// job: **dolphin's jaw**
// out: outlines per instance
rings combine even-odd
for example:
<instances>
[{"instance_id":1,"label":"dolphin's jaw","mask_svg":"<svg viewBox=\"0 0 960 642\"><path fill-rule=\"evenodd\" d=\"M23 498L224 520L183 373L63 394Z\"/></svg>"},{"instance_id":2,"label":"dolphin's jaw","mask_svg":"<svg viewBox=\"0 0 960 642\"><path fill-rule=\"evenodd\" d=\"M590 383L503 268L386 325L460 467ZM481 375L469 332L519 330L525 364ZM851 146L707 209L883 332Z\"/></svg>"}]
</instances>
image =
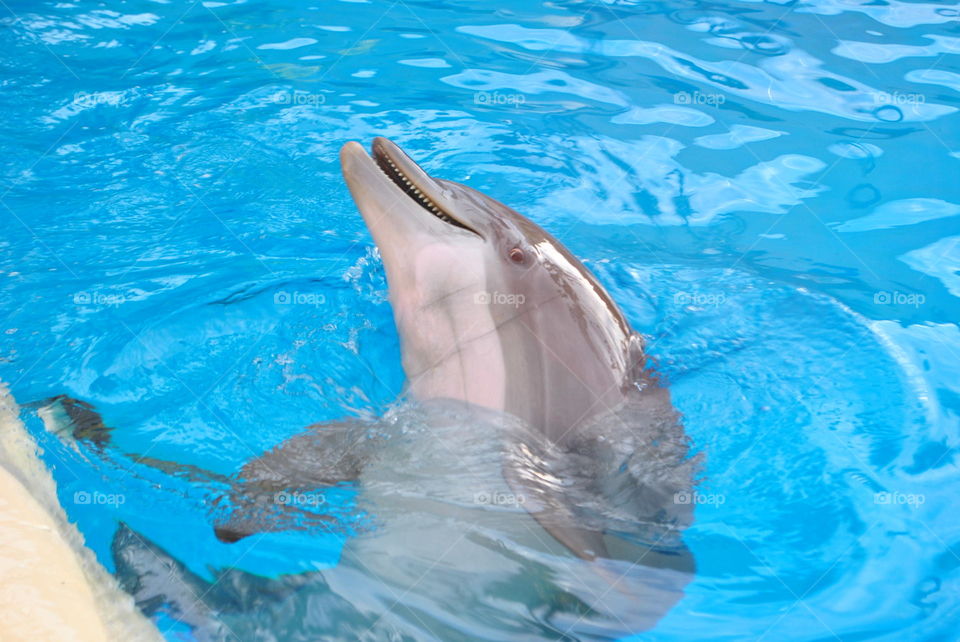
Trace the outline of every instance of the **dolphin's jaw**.
<instances>
[{"instance_id":1,"label":"dolphin's jaw","mask_svg":"<svg viewBox=\"0 0 960 642\"><path fill-rule=\"evenodd\" d=\"M359 143L348 142L341 151L341 161L348 186L378 248L386 273L390 300L401 341L402 364L408 380L408 392L417 399L452 398L495 409L503 408L504 380L500 345L488 306L476 302L490 287L485 274L487 240L467 225L457 225L434 212L431 205L445 215L457 203L447 194L447 190L387 141L377 139L371 156Z\"/></svg>"},{"instance_id":2,"label":"dolphin's jaw","mask_svg":"<svg viewBox=\"0 0 960 642\"><path fill-rule=\"evenodd\" d=\"M378 137L373 141L371 156L381 171L404 193L437 218L446 223L482 237L478 231L455 216L452 212L453 207L443 207L443 196L435 182L394 144L383 138Z\"/></svg>"}]
</instances>

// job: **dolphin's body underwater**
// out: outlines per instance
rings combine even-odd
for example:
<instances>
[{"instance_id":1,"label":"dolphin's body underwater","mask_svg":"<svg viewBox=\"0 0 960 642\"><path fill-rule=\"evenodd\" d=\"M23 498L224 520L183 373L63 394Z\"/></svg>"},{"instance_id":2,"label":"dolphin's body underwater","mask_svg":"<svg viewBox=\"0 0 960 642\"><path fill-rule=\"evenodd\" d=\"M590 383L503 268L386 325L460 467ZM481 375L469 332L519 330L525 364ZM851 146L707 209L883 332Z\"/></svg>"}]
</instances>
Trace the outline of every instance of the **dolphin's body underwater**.
<instances>
[{"instance_id":1,"label":"dolphin's body underwater","mask_svg":"<svg viewBox=\"0 0 960 642\"><path fill-rule=\"evenodd\" d=\"M431 177L391 141L375 138L370 156L357 142L347 143L339 153L344 177L382 258L400 342L409 399L428 410L413 421L423 429L406 431L403 439L383 439L387 429L351 420L313 426L245 465L231 483L233 512L216 524L218 538L233 542L257 532L316 526L315 518L272 501L278 491L307 490L354 482L374 511L389 516L380 535L349 541L338 567L321 572L324 590L364 605L382 592L369 577L405 597L415 585L423 595L442 595L458 577L447 565L457 563L462 582L483 584L482 595L504 590L502 577L491 568L507 559L512 583L530 582L531 592L550 602L546 584L586 605L567 631L584 636L618 635L653 625L681 596L695 566L679 535L692 518L691 504L674 498L691 491L697 466L667 392L648 368L642 341L596 278L556 239L512 209L464 185ZM119 573L140 603L158 604L158 594L176 591L177 581L165 587L142 579L164 553L124 530L113 545ZM477 493L511 494L510 511L460 501ZM86 415L91 409L65 397L58 404ZM449 544L451 524L473 533ZM110 432L98 429L95 448L104 449ZM182 473L196 481L204 472L186 468ZM483 473L470 468L478 460L490 464ZM190 606L194 625L203 628L197 609ZM521 618L539 611L535 598ZM483 453L460 463L457 454ZM602 627L587 614L601 614ZM580 620L592 622L584 634ZM164 568L179 568L172 559Z\"/></svg>"}]
</instances>

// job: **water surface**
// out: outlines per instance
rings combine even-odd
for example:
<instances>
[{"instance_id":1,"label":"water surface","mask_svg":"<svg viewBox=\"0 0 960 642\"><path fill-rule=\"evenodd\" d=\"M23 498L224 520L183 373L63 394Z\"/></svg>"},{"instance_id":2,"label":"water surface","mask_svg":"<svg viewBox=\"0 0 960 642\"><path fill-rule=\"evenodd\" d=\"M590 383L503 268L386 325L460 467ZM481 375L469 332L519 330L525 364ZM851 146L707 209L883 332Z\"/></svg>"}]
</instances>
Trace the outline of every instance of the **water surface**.
<instances>
[{"instance_id":1,"label":"water surface","mask_svg":"<svg viewBox=\"0 0 960 642\"><path fill-rule=\"evenodd\" d=\"M890 1L706 2L156 2L133 0L115 5L62 2L10 2L2 6L0 209L0 375L22 403L64 393L94 403L115 431L116 448L227 474L310 423L347 416L369 419L385 413L402 388L399 354L381 266L339 174L336 152L345 141L387 135L407 149L433 174L479 188L539 222L589 265L648 343L706 468L687 542L699 567L682 600L643 639L953 639L960 624L960 524L955 511L960 383L960 117L960 26L956 4ZM102 561L112 569L109 542L122 520L208 580L214 568L235 567L267 577L331 567L341 552L336 537L279 535L234 545L220 544L210 531L211 499L203 488L121 463L106 468L92 452L71 452L28 417L59 483L62 502ZM322 605L284 616L287 639L330 631ZM444 594L412 591L398 602L438 616L453 609ZM504 592L497 603L458 603L465 617L513 611L522 599ZM162 613L157 620L171 640L189 633ZM504 618L488 634L502 634L517 621Z\"/></svg>"}]
</instances>

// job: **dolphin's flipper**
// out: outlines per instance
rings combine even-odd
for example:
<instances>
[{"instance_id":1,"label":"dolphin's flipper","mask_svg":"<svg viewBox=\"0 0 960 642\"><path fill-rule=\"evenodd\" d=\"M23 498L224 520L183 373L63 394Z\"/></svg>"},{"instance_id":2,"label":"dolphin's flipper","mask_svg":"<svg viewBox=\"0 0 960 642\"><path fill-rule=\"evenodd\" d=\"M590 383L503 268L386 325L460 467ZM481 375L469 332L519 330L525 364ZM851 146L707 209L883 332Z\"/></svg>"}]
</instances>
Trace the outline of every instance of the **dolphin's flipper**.
<instances>
[{"instance_id":1,"label":"dolphin's flipper","mask_svg":"<svg viewBox=\"0 0 960 642\"><path fill-rule=\"evenodd\" d=\"M369 445L376 441L370 433L368 425L355 421L344 420L325 424L315 424L259 457L251 460L236 475L224 475L195 466L131 453L119 453L122 457L160 472L215 489L220 498L212 502L220 509L214 517L214 532L224 542L234 542L255 533L299 529L325 528L336 520L316 509L320 503L300 500L319 500L323 489L357 480ZM92 404L63 394L30 404L38 410L48 430L73 447L83 443L110 462L117 453L110 449L112 431Z\"/></svg>"},{"instance_id":2,"label":"dolphin's flipper","mask_svg":"<svg viewBox=\"0 0 960 642\"><path fill-rule=\"evenodd\" d=\"M114 428L107 426L95 406L87 402L64 395L60 395L44 400L30 403L26 407L36 408L44 423L46 429L74 448L79 444L86 444L101 456L107 457ZM189 464L169 461L133 453L119 453L124 457L135 462L173 476L180 477L190 482L226 484L232 483L229 476L217 473Z\"/></svg>"},{"instance_id":3,"label":"dolphin's flipper","mask_svg":"<svg viewBox=\"0 0 960 642\"><path fill-rule=\"evenodd\" d=\"M355 481L359 478L363 463L367 457L370 443L374 440L368 425L358 421L343 420L334 422L313 425L244 465L239 474L239 478L242 483L256 486L259 490L277 492L285 490L307 489Z\"/></svg>"},{"instance_id":4,"label":"dolphin's flipper","mask_svg":"<svg viewBox=\"0 0 960 642\"><path fill-rule=\"evenodd\" d=\"M102 418L93 405L66 395L58 395L54 397L24 405L24 407L37 408L48 427L56 426L58 435L64 436L61 431L68 431L74 440L90 443L96 450L101 452L110 444L112 428L105 425Z\"/></svg>"},{"instance_id":5,"label":"dolphin's flipper","mask_svg":"<svg viewBox=\"0 0 960 642\"><path fill-rule=\"evenodd\" d=\"M255 484L259 489L276 491L329 485L356 480L361 467L363 446L369 439L368 426L358 421L344 420L313 425L264 454L248 462L239 473L239 482ZM89 444L101 453L110 445L113 428L107 426L93 404L63 394L25 406L38 408L48 430L64 439ZM191 481L203 480L226 481L228 477L195 466L153 458L132 453L123 453L128 458L168 474L184 477Z\"/></svg>"},{"instance_id":6,"label":"dolphin's flipper","mask_svg":"<svg viewBox=\"0 0 960 642\"><path fill-rule=\"evenodd\" d=\"M232 543L256 533L295 529L323 528L335 522L334 518L315 511L323 503L321 490L356 482L369 453L368 448L376 441L367 424L357 421L344 420L323 424L315 424L246 464L241 470L230 498L233 509L227 519L216 524L214 531L220 541Z\"/></svg>"},{"instance_id":7,"label":"dolphin's flipper","mask_svg":"<svg viewBox=\"0 0 960 642\"><path fill-rule=\"evenodd\" d=\"M269 603L283 601L304 585L316 581L317 572L286 576L280 581L251 574L235 569L215 571L212 582L200 578L164 550L121 522L111 545L117 577L124 589L133 596L140 610L150 617L162 609L174 619L190 625L196 639L206 642L234 640L241 639L229 625L237 626L237 619Z\"/></svg>"},{"instance_id":8,"label":"dolphin's flipper","mask_svg":"<svg viewBox=\"0 0 960 642\"><path fill-rule=\"evenodd\" d=\"M231 505L230 510L225 519L218 520L214 525L214 533L219 540L225 543L234 543L254 534L295 530L308 530L321 529L329 532L337 523L336 517L304 509L296 505L297 497L309 498L320 497L320 493L307 495L296 492L286 493L258 493L241 487L230 497Z\"/></svg>"},{"instance_id":9,"label":"dolphin's flipper","mask_svg":"<svg viewBox=\"0 0 960 642\"><path fill-rule=\"evenodd\" d=\"M227 638L229 632L225 624L221 622L212 608L202 599L209 592L210 584L198 577L160 548L121 523L112 541L111 550L120 584L135 600L138 607L146 616L152 616L166 606L173 618L190 625L202 640L217 640Z\"/></svg>"}]
</instances>

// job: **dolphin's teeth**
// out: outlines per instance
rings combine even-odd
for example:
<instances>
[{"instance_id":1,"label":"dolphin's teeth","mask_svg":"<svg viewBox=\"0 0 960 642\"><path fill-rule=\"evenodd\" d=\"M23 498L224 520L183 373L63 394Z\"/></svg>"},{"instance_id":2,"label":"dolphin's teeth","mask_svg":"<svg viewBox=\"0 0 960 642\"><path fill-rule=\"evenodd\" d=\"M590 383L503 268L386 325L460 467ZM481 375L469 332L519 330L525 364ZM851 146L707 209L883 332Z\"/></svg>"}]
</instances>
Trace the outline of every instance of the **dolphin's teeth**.
<instances>
[{"instance_id":1,"label":"dolphin's teeth","mask_svg":"<svg viewBox=\"0 0 960 642\"><path fill-rule=\"evenodd\" d=\"M374 159L382 172L409 196L439 219L454 226L459 227L479 235L477 232L446 213L432 201L414 181L404 173L388 155L374 152Z\"/></svg>"}]
</instances>

